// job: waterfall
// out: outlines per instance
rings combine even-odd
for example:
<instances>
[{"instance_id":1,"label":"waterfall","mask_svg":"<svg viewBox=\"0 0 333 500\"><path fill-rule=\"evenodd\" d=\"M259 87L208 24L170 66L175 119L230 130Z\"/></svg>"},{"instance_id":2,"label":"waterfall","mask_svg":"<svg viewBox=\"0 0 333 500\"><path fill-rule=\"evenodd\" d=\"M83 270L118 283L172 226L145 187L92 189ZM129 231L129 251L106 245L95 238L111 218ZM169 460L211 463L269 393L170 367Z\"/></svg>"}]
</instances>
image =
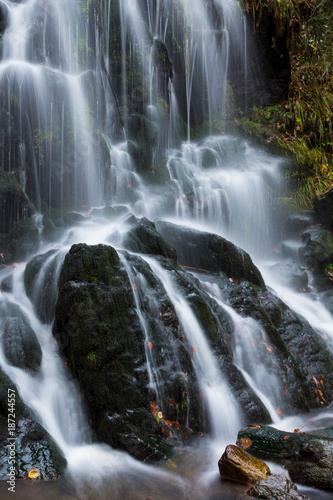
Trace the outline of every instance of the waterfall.
<instances>
[{"instance_id":1,"label":"waterfall","mask_svg":"<svg viewBox=\"0 0 333 500\"><path fill-rule=\"evenodd\" d=\"M272 296L279 296L333 346L332 316L322 303L288 289L271 274L271 256L277 240L271 204L281 188L281 170L285 160L272 155L230 131L232 101L243 110L252 105L250 82L261 82L250 63L256 54L246 16L237 0L104 0L99 2L91 0L0 0L1 17L7 22L2 38L0 69L1 168L12 204L4 197L0 234L12 239L10 249L18 263L0 265L0 366L18 388L18 393L67 459L67 472L78 499L158 498L162 500L189 498L198 486L206 499L212 481L207 469L213 470L225 445L234 442L247 414L238 399L259 403L262 416L277 426L285 425L281 415L293 415L278 373L287 368L283 357L276 355L261 321L239 313L223 294L223 280L238 284L235 276L224 276L222 270L196 269L177 261L170 244L158 231L159 223L171 224L206 238L208 234L233 243L243 262L248 251L263 274ZM128 286L126 300L133 303L133 325L136 321L142 338L144 364L135 367L136 374L147 378L145 410L162 436L151 432L149 445L163 440L171 455L166 466L152 466L137 461L127 453L97 442L98 431L93 426L82 387L71 374L70 362L62 357L76 333L54 339L52 334L61 273L73 245L112 246L119 260L119 272ZM15 365L8 354L8 332L18 332L23 324L41 346L41 366L27 369ZM75 276L68 281L77 290L86 285ZM149 233L148 241L138 237L137 226ZM187 473L182 472L182 453L190 463ZM15 222L26 224L8 234ZM100 286L90 275L89 288ZM183 404L173 402L177 389ZM89 362L97 366L94 349ZM106 421L120 416L109 414ZM157 246L150 252L151 240Z\"/></svg>"}]
</instances>

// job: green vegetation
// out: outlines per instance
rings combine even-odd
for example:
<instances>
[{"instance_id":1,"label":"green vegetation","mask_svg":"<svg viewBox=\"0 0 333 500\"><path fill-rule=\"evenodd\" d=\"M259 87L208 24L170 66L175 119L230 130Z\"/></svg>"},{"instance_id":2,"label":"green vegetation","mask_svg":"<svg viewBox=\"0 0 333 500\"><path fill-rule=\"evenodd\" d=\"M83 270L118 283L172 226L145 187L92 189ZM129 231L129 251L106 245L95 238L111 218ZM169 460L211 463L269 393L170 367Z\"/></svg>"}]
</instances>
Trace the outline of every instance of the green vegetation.
<instances>
[{"instance_id":1,"label":"green vegetation","mask_svg":"<svg viewBox=\"0 0 333 500\"><path fill-rule=\"evenodd\" d=\"M274 0L270 1L244 0L245 9L252 15L254 31L263 30L273 22L275 37L284 37L288 45L291 67L291 79L288 98L283 104L261 108L254 108L249 116L240 115L235 121L248 133L269 143L273 143L288 156L295 158L297 166L292 176L292 197L300 210L312 205L315 198L327 191L333 185L333 82L332 78L333 62L333 0L305 0L301 3L297 0ZM274 45L276 39L272 38Z\"/></svg>"}]
</instances>

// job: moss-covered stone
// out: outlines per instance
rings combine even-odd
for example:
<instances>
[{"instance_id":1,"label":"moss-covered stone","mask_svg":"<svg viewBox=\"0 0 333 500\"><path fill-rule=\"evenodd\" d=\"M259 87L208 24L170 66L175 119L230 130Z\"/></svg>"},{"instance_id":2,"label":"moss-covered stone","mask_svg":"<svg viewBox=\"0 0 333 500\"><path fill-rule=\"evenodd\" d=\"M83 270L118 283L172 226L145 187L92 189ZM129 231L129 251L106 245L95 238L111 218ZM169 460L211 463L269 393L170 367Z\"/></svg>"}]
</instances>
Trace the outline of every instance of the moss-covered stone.
<instances>
[{"instance_id":1,"label":"moss-covered stone","mask_svg":"<svg viewBox=\"0 0 333 500\"><path fill-rule=\"evenodd\" d=\"M233 445L228 445L218 463L220 474L222 477L240 482L249 483L254 484L270 475L270 470L267 464L263 462L263 461L252 456L240 447Z\"/></svg>"},{"instance_id":2,"label":"moss-covered stone","mask_svg":"<svg viewBox=\"0 0 333 500\"><path fill-rule=\"evenodd\" d=\"M288 471L292 480L298 483L320 488L333 490L333 481L331 472L332 468L332 461L333 439L325 436L315 435L308 433L283 432L270 427L258 426L250 426L242 429L238 434L237 444L256 457L273 461L283 465Z\"/></svg>"}]
</instances>

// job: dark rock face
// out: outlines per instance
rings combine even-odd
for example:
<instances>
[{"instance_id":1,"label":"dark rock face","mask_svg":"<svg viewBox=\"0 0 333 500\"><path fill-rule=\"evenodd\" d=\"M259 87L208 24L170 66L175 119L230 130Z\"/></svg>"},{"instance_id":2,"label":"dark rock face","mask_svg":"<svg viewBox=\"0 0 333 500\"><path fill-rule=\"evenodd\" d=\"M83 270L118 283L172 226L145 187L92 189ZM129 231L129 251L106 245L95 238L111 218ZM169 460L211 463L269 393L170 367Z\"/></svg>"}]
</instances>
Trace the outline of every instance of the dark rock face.
<instances>
[{"instance_id":1,"label":"dark rock face","mask_svg":"<svg viewBox=\"0 0 333 500\"><path fill-rule=\"evenodd\" d=\"M139 172L143 172L152 168L152 155L153 151L157 146L160 130L159 125L155 122L144 116L137 113L134 113L129 116L128 123L128 130L129 136L132 142L130 145L130 151Z\"/></svg>"},{"instance_id":2,"label":"dark rock face","mask_svg":"<svg viewBox=\"0 0 333 500\"><path fill-rule=\"evenodd\" d=\"M179 262L183 265L192 267L201 270L206 270L214 273L219 272L225 273L228 277L247 280L256 285L265 286L263 279L259 271L253 263L251 257L246 252L227 240L217 235L198 231L179 226L169 223L158 221L156 225L158 229L165 238L177 251Z\"/></svg>"},{"instance_id":3,"label":"dark rock face","mask_svg":"<svg viewBox=\"0 0 333 500\"><path fill-rule=\"evenodd\" d=\"M74 245L66 257L59 284L59 295L54 326L54 333L64 353L70 360L74 374L79 380L97 437L115 447L125 449L137 458L155 460L164 457L164 452L156 451L162 439L160 419L155 418L158 411L153 404L155 395L149 392L145 350L147 346L136 310L134 295L139 285L130 282L127 273L116 252L112 247L100 245L91 248L86 245ZM175 388L179 387L181 401L178 401L176 393L168 394L175 402L175 413L180 419L179 409L187 391L186 382L183 391L177 377L180 367L174 367L173 383ZM164 357L161 342L152 335L151 344L157 357ZM167 321L168 315L175 316L169 303L161 306L161 322ZM146 264L138 258L137 266L148 274L147 278L154 283L155 279ZM168 444L164 443L164 448L168 448ZM149 435L152 441L146 440ZM164 359L160 359L161 367ZM156 336L158 331L155 325Z\"/></svg>"},{"instance_id":4,"label":"dark rock face","mask_svg":"<svg viewBox=\"0 0 333 500\"><path fill-rule=\"evenodd\" d=\"M295 291L299 292L307 289L308 285L308 276L305 270L299 265L291 261L286 261L273 265L270 269L280 278L282 285L289 287Z\"/></svg>"},{"instance_id":5,"label":"dark rock face","mask_svg":"<svg viewBox=\"0 0 333 500\"><path fill-rule=\"evenodd\" d=\"M175 250L162 236L157 230L155 224L144 217L138 220L135 216L132 216L126 221L133 225L128 231L125 237L124 246L129 250L139 253L158 255L172 259L175 263L177 260L177 255Z\"/></svg>"},{"instance_id":6,"label":"dark rock face","mask_svg":"<svg viewBox=\"0 0 333 500\"><path fill-rule=\"evenodd\" d=\"M220 474L223 477L241 482L254 484L270 475L270 469L263 461L252 456L247 453L240 447L233 445L228 445L218 463Z\"/></svg>"},{"instance_id":7,"label":"dark rock face","mask_svg":"<svg viewBox=\"0 0 333 500\"><path fill-rule=\"evenodd\" d=\"M287 478L279 474L273 474L255 484L251 489L247 491L247 495L252 498L257 498L269 500L275 499L276 500L310 500L305 496L300 494L296 486Z\"/></svg>"},{"instance_id":8,"label":"dark rock face","mask_svg":"<svg viewBox=\"0 0 333 500\"><path fill-rule=\"evenodd\" d=\"M300 259L310 267L317 267L333 261L333 235L322 229L319 225L302 233L303 246L299 249Z\"/></svg>"},{"instance_id":9,"label":"dark rock face","mask_svg":"<svg viewBox=\"0 0 333 500\"><path fill-rule=\"evenodd\" d=\"M40 365L42 358L42 352L37 337L28 320L19 307L15 304L3 301L0 305L0 311L1 325L3 330L2 341L4 352L8 362L12 365L23 369L35 371Z\"/></svg>"},{"instance_id":10,"label":"dark rock face","mask_svg":"<svg viewBox=\"0 0 333 500\"><path fill-rule=\"evenodd\" d=\"M321 223L327 225L333 230L333 188L324 195L317 200L314 204L314 209L317 216Z\"/></svg>"},{"instance_id":11,"label":"dark rock face","mask_svg":"<svg viewBox=\"0 0 333 500\"><path fill-rule=\"evenodd\" d=\"M40 320L44 323L48 323L53 322L55 305L57 296L57 285L58 277L63 256L61 252L51 251L38 255L29 261L25 268L24 277L25 288L27 295L33 304L36 312Z\"/></svg>"},{"instance_id":12,"label":"dark rock face","mask_svg":"<svg viewBox=\"0 0 333 500\"><path fill-rule=\"evenodd\" d=\"M252 426L243 429L238 433L237 444L245 449L250 453L259 458L273 461L283 465L288 471L292 480L298 483L319 488L328 489L333 489L332 469L333 463L332 457L333 443L332 437L328 437L324 431L324 436L302 433L288 433L269 427Z\"/></svg>"},{"instance_id":13,"label":"dark rock face","mask_svg":"<svg viewBox=\"0 0 333 500\"><path fill-rule=\"evenodd\" d=\"M1 213L6 215L5 217L1 216L0 233L8 233L14 222L25 217L29 210L29 201L17 179L13 173L5 173L0 168L0 205ZM0 8L0 33L1 31L1 20L2 5ZM2 148L0 145L0 151Z\"/></svg>"},{"instance_id":14,"label":"dark rock face","mask_svg":"<svg viewBox=\"0 0 333 500\"><path fill-rule=\"evenodd\" d=\"M21 400L15 387L10 379L0 370L0 480L4 481L8 479L8 451L7 447L8 443L8 389L11 389L10 395L15 394L15 418L16 424L15 435L16 439L15 444L15 475L17 479L22 478L27 478L28 472L37 466L41 472L40 480L53 480L61 477L64 473L66 465L66 461L57 446L51 439L47 433L31 416L30 411Z\"/></svg>"}]
</instances>

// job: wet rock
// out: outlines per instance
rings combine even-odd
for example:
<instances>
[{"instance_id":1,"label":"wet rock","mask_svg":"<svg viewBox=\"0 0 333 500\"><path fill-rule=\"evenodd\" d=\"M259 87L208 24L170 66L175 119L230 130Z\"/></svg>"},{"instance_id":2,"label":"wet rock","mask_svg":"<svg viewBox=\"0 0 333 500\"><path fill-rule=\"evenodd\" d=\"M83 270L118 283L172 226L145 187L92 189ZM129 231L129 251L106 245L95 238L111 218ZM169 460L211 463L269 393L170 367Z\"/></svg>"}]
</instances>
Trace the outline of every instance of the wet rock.
<instances>
[{"instance_id":1,"label":"wet rock","mask_svg":"<svg viewBox=\"0 0 333 500\"><path fill-rule=\"evenodd\" d=\"M0 274L0 288L1 292L6 293L11 293L13 284L13 269L11 269L5 268Z\"/></svg>"},{"instance_id":2,"label":"wet rock","mask_svg":"<svg viewBox=\"0 0 333 500\"><path fill-rule=\"evenodd\" d=\"M19 307L15 304L8 302L2 302L0 305L0 313L2 332L2 344L7 361L12 365L23 369L35 371L40 365L42 358L42 352L37 337L28 320Z\"/></svg>"},{"instance_id":3,"label":"wet rock","mask_svg":"<svg viewBox=\"0 0 333 500\"><path fill-rule=\"evenodd\" d=\"M40 239L40 233L38 229L32 219L24 219L12 225L8 235L8 249L13 256L13 259L18 260L24 260L33 253L37 250Z\"/></svg>"},{"instance_id":4,"label":"wet rock","mask_svg":"<svg viewBox=\"0 0 333 500\"><path fill-rule=\"evenodd\" d=\"M301 292L306 290L308 286L308 276L305 270L299 265L292 261L284 261L274 265L269 268L280 281L282 285L290 288L297 292Z\"/></svg>"},{"instance_id":5,"label":"wet rock","mask_svg":"<svg viewBox=\"0 0 333 500\"><path fill-rule=\"evenodd\" d=\"M23 189L14 173L6 173L0 168L0 207L1 213L6 213L6 217L2 217L2 226L1 233L8 233L15 221L22 220L29 215L30 211L29 206L29 201L23 190ZM1 25L4 19L2 14L5 7L1 5L0 10L0 35L1 33Z\"/></svg>"},{"instance_id":6,"label":"wet rock","mask_svg":"<svg viewBox=\"0 0 333 500\"><path fill-rule=\"evenodd\" d=\"M201 422L204 418L200 404L199 392L190 357L179 334L179 322L163 288L145 262L140 258L124 253L124 257L135 270L137 274L130 279L117 253L112 247L100 245L90 247L82 244L73 246L65 259L59 282L59 296L55 312L54 333L62 351L70 363L74 375L79 381L93 426L98 438L116 448L124 449L140 460L155 460L163 458L175 441L184 442L183 416L188 415L190 426L202 431ZM156 362L156 376L158 381L163 381L163 399L156 402L157 396L154 388L149 385L149 375L147 369L147 356L150 352ZM145 313L150 345L146 339L136 310L135 293ZM163 418L172 428L172 442L170 436L171 429L158 418L159 405L164 407ZM183 385L177 382L181 379L185 381Z\"/></svg>"},{"instance_id":7,"label":"wet rock","mask_svg":"<svg viewBox=\"0 0 333 500\"><path fill-rule=\"evenodd\" d=\"M254 318L264 328L279 368L277 375L284 389L283 402L284 408L280 407L284 415L308 411L309 408L320 408L331 403L333 398L333 365L327 340L314 331L308 323L294 312L281 300L268 290L256 287L247 282L232 282L224 276L220 275L214 279L225 299L241 316ZM265 345L261 344L263 348L263 360L267 355ZM316 381L323 381L322 385L318 388ZM322 397L318 391L321 391Z\"/></svg>"},{"instance_id":8,"label":"wet rock","mask_svg":"<svg viewBox=\"0 0 333 500\"><path fill-rule=\"evenodd\" d=\"M157 221L156 226L158 230L165 238L177 251L179 262L183 265L195 268L199 270L207 270L211 272L224 272L229 278L244 279L256 284L265 287L264 281L259 271L253 263L251 257L246 252L227 240L217 235L198 231L162 221Z\"/></svg>"},{"instance_id":9,"label":"wet rock","mask_svg":"<svg viewBox=\"0 0 333 500\"><path fill-rule=\"evenodd\" d=\"M276 500L310 500L305 496L300 494L295 484L294 484L287 478L279 474L274 474L256 483L252 488L247 491L247 496L253 498L257 498L269 500L275 499Z\"/></svg>"},{"instance_id":10,"label":"wet rock","mask_svg":"<svg viewBox=\"0 0 333 500\"><path fill-rule=\"evenodd\" d=\"M27 295L33 304L36 312L39 318L42 322L47 324L52 322L54 318L54 312L57 295L57 285L60 268L63 258L63 254L55 250L38 255L30 260L26 266L24 274L24 282Z\"/></svg>"},{"instance_id":11,"label":"wet rock","mask_svg":"<svg viewBox=\"0 0 333 500\"><path fill-rule=\"evenodd\" d=\"M222 477L240 482L254 484L270 475L270 470L266 463L250 455L241 448L234 445L228 445L218 463L220 474Z\"/></svg>"},{"instance_id":12,"label":"wet rock","mask_svg":"<svg viewBox=\"0 0 333 500\"><path fill-rule=\"evenodd\" d=\"M285 232L288 237L293 236L297 236L312 224L313 224L313 213L308 213L304 212L298 215L292 215L287 218L285 225Z\"/></svg>"},{"instance_id":13,"label":"wet rock","mask_svg":"<svg viewBox=\"0 0 333 500\"><path fill-rule=\"evenodd\" d=\"M333 235L319 226L306 230L302 235L303 246L299 248L299 254L302 261L307 265L315 270L321 267L327 263L333 262Z\"/></svg>"},{"instance_id":14,"label":"wet rock","mask_svg":"<svg viewBox=\"0 0 333 500\"><path fill-rule=\"evenodd\" d=\"M330 226L331 229L333 229L333 188L332 188L314 203L314 209L317 216L321 223Z\"/></svg>"},{"instance_id":15,"label":"wet rock","mask_svg":"<svg viewBox=\"0 0 333 500\"><path fill-rule=\"evenodd\" d=\"M172 259L175 263L177 260L177 254L175 250L163 237L156 229L155 224L144 217L139 219L132 215L127 221L132 227L127 232L124 241L125 248L135 252L147 254L160 255Z\"/></svg>"},{"instance_id":16,"label":"wet rock","mask_svg":"<svg viewBox=\"0 0 333 500\"><path fill-rule=\"evenodd\" d=\"M81 214L73 212L72 212L65 214L63 217L64 224L67 226L70 226L75 225L85 220L85 217Z\"/></svg>"},{"instance_id":17,"label":"wet rock","mask_svg":"<svg viewBox=\"0 0 333 500\"><path fill-rule=\"evenodd\" d=\"M134 160L138 171L142 172L152 169L152 153L157 144L160 132L160 129L158 124L141 114L134 113L129 116L128 123L128 135L132 145L130 153Z\"/></svg>"},{"instance_id":18,"label":"wet rock","mask_svg":"<svg viewBox=\"0 0 333 500\"><path fill-rule=\"evenodd\" d=\"M4 481L8 479L8 389L10 389L10 396L15 395L15 448L15 475L17 479L27 478L28 472L37 466L41 472L40 480L53 480L59 478L64 475L67 461L63 456L60 450L40 424L33 418L29 409L22 401L14 384L0 368L0 480Z\"/></svg>"},{"instance_id":19,"label":"wet rock","mask_svg":"<svg viewBox=\"0 0 333 500\"><path fill-rule=\"evenodd\" d=\"M257 426L243 428L238 434L237 441L237 445L245 449L253 455L259 458L273 461L282 465L287 469L292 480L300 484L320 488L333 490L333 485L332 471L333 463L333 438L329 437L323 431L323 436L312 434L293 432L289 433L281 431L271 427Z\"/></svg>"}]
</instances>

